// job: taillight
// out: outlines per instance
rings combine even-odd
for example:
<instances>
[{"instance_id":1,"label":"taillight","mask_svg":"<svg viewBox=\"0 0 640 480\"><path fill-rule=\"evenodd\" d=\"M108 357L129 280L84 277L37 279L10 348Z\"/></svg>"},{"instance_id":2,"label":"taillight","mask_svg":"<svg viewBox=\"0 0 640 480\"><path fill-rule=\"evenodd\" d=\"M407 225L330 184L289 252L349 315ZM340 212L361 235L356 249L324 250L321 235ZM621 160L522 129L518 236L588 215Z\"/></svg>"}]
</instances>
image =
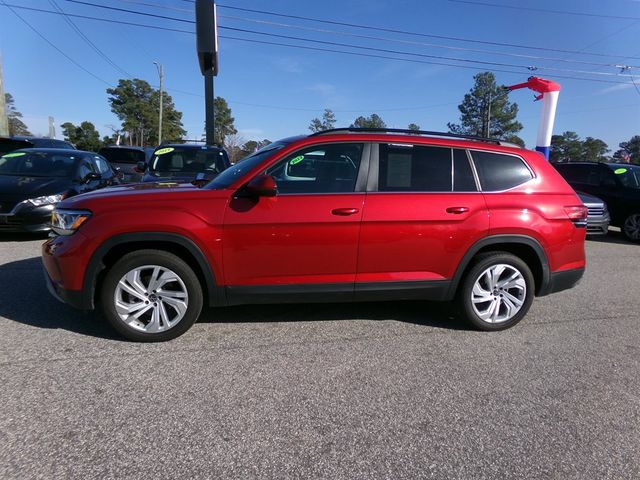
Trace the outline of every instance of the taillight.
<instances>
[{"instance_id":1,"label":"taillight","mask_svg":"<svg viewBox=\"0 0 640 480\"><path fill-rule=\"evenodd\" d=\"M587 224L587 220L588 212L587 207L583 205L577 206L565 206L564 210L568 217L574 224L577 227L586 228Z\"/></svg>"}]
</instances>

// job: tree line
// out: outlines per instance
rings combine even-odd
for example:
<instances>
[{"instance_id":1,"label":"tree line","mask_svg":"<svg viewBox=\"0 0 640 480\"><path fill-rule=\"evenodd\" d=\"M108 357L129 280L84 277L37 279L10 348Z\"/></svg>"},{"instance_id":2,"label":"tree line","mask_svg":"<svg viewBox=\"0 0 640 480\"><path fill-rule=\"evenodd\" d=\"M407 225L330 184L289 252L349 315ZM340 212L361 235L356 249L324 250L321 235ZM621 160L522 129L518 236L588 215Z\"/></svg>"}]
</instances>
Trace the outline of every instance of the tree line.
<instances>
[{"instance_id":1,"label":"tree line","mask_svg":"<svg viewBox=\"0 0 640 480\"><path fill-rule=\"evenodd\" d=\"M152 146L158 144L158 131L160 92L143 79L121 79L116 87L106 89L108 102L112 111L120 122L120 126L110 126L113 134L101 137L93 123L85 120L78 125L66 121L61 126L64 139L73 143L80 149L96 151L103 146L115 144L137 146ZM518 135L524 126L517 120L518 105L508 99L508 88L497 83L492 72L482 72L473 77L474 83L459 105L459 123L447 123L449 132L469 136L491 137L524 146L524 142ZM627 161L640 164L640 134L621 144L611 156L609 146L601 139L586 137L583 141L575 132L567 131L552 137L550 158L551 162L584 161ZM216 97L214 101L215 133L215 143L226 148L232 162L236 162L270 143L268 139L247 141L238 134L231 109L224 98ZM186 135L182 122L182 112L177 110L172 98L167 92L162 92L163 112L162 142L183 142ZM13 97L7 93L6 101L10 135L30 135L20 112L16 110ZM322 115L311 120L308 127L311 133L336 128L336 118L332 109L325 109ZM349 126L362 128L386 128L387 124L378 113L372 113L368 116L358 116ZM409 123L406 129L417 131L421 127L416 123Z\"/></svg>"}]
</instances>

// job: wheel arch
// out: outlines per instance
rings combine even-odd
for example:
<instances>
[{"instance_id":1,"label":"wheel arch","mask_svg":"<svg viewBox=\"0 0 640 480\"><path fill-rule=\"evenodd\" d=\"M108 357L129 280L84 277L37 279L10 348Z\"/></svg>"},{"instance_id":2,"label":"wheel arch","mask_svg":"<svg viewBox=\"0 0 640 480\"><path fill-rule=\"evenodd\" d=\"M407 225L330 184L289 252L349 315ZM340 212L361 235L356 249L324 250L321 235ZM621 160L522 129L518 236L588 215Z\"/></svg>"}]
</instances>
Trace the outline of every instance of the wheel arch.
<instances>
[{"instance_id":1,"label":"wheel arch","mask_svg":"<svg viewBox=\"0 0 640 480\"><path fill-rule=\"evenodd\" d=\"M206 304L211 306L224 305L226 301L223 288L219 287L216 281L214 273L204 253L193 241L183 235L163 232L142 232L138 233L128 233L117 235L108 239L97 248L90 259L83 281L83 287L84 309L93 310L98 292L106 271L122 256L133 251L145 249L164 250L178 256L191 267L202 285Z\"/></svg>"},{"instance_id":2,"label":"wheel arch","mask_svg":"<svg viewBox=\"0 0 640 480\"><path fill-rule=\"evenodd\" d=\"M534 277L536 296L543 296L549 293L550 283L550 269L547 257L543 247L536 239L525 235L494 235L480 240L471 246L460 262L452 279L447 297L449 300L453 299L462 280L471 267L474 258L479 254L495 251L503 251L514 255L522 259L530 268Z\"/></svg>"}]
</instances>

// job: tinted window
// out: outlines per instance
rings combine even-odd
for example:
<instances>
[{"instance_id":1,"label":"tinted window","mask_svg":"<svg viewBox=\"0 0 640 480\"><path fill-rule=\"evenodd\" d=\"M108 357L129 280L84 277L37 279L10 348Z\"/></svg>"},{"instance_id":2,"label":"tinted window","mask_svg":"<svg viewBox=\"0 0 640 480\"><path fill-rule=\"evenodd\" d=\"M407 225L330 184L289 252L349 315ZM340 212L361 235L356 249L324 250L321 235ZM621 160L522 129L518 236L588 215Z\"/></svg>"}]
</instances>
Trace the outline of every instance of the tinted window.
<instances>
[{"instance_id":1,"label":"tinted window","mask_svg":"<svg viewBox=\"0 0 640 480\"><path fill-rule=\"evenodd\" d=\"M93 158L97 166L99 173L103 174L107 174L111 172L111 168L107 162L104 158L98 156L94 156Z\"/></svg>"},{"instance_id":2,"label":"tinted window","mask_svg":"<svg viewBox=\"0 0 640 480\"><path fill-rule=\"evenodd\" d=\"M380 144L378 191L414 191L427 192L452 191L452 151L448 148L414 145Z\"/></svg>"},{"instance_id":3,"label":"tinted window","mask_svg":"<svg viewBox=\"0 0 640 480\"><path fill-rule=\"evenodd\" d=\"M463 192L473 192L477 191L477 187L469 161L467 154L465 150L453 149L454 169L454 191Z\"/></svg>"},{"instance_id":4,"label":"tinted window","mask_svg":"<svg viewBox=\"0 0 640 480\"><path fill-rule=\"evenodd\" d=\"M219 189L223 189L228 187L239 178L243 176L268 158L287 145L286 143L280 142L270 144L270 145L228 168L208 184L206 188Z\"/></svg>"},{"instance_id":5,"label":"tinted window","mask_svg":"<svg viewBox=\"0 0 640 480\"><path fill-rule=\"evenodd\" d=\"M478 174L482 190L487 191L498 191L510 189L523 183L533 178L531 172L520 158L515 156L479 151L471 151L472 155Z\"/></svg>"},{"instance_id":6,"label":"tinted window","mask_svg":"<svg viewBox=\"0 0 640 480\"><path fill-rule=\"evenodd\" d=\"M104 148L99 151L99 154L106 158L110 163L131 164L136 164L141 161L145 163L146 159L145 151L122 148Z\"/></svg>"},{"instance_id":7,"label":"tinted window","mask_svg":"<svg viewBox=\"0 0 640 480\"><path fill-rule=\"evenodd\" d=\"M197 148L163 147L155 151L150 163L151 170L158 172L171 172L194 173L207 172L220 173L228 167L228 163L224 151L217 149L209 149L205 147Z\"/></svg>"},{"instance_id":8,"label":"tinted window","mask_svg":"<svg viewBox=\"0 0 640 480\"><path fill-rule=\"evenodd\" d=\"M48 152L18 151L0 156L0 174L5 175L46 177L71 177L80 158L75 155L62 153L60 154Z\"/></svg>"},{"instance_id":9,"label":"tinted window","mask_svg":"<svg viewBox=\"0 0 640 480\"><path fill-rule=\"evenodd\" d=\"M629 165L609 165L610 170L617 179L624 187L636 189L640 189L640 167ZM609 178L613 177L609 172Z\"/></svg>"},{"instance_id":10,"label":"tinted window","mask_svg":"<svg viewBox=\"0 0 640 480\"><path fill-rule=\"evenodd\" d=\"M556 164L555 167L568 183L576 183L597 185L599 181L596 169L591 166L587 165Z\"/></svg>"},{"instance_id":11,"label":"tinted window","mask_svg":"<svg viewBox=\"0 0 640 480\"><path fill-rule=\"evenodd\" d=\"M0 155L19 149L30 148L34 145L24 140L16 140L8 138L0 138Z\"/></svg>"},{"instance_id":12,"label":"tinted window","mask_svg":"<svg viewBox=\"0 0 640 480\"><path fill-rule=\"evenodd\" d=\"M272 175L276 182L280 194L294 193L345 193L354 191L358 174L363 148L363 144L333 144L310 147L300 150L287 156L266 171L267 175Z\"/></svg>"}]
</instances>

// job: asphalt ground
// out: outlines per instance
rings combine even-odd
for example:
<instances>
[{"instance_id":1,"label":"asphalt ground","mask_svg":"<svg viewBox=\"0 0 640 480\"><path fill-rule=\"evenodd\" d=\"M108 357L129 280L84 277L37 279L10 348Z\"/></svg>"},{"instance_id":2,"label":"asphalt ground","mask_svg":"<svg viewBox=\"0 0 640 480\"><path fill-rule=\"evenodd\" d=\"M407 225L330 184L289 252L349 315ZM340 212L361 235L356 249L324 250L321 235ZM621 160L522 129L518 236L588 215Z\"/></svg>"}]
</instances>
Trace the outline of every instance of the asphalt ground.
<instances>
[{"instance_id":1,"label":"asphalt ground","mask_svg":"<svg viewBox=\"0 0 640 480\"><path fill-rule=\"evenodd\" d=\"M536 300L527 318L506 332L484 333L469 330L445 305L425 302L258 306L206 310L201 319L185 336L164 344L137 344L120 340L95 314L83 314L55 301L45 290L39 256L41 238L14 236L0 237L0 479L111 478L269 478L614 479L640 479L640 245L627 244L617 233L604 240L587 242L588 271L576 289Z\"/></svg>"}]
</instances>

